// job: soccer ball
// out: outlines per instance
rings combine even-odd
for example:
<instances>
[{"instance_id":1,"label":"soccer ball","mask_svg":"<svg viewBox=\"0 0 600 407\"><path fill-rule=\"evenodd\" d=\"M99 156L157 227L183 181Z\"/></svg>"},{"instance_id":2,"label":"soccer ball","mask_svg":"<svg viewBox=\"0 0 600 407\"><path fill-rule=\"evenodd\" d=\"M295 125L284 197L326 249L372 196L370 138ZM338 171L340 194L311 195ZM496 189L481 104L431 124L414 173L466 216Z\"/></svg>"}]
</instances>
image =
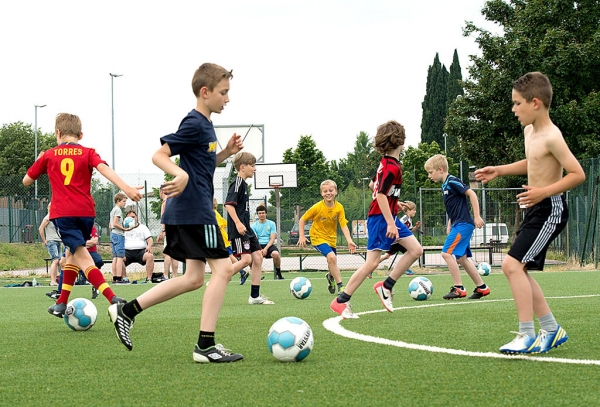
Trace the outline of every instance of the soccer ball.
<instances>
[{"instance_id":1,"label":"soccer ball","mask_svg":"<svg viewBox=\"0 0 600 407\"><path fill-rule=\"evenodd\" d=\"M64 316L65 324L74 331L85 331L90 329L96 322L98 313L94 304L89 300L85 298L77 298L70 301L67 306Z\"/></svg>"},{"instance_id":2,"label":"soccer ball","mask_svg":"<svg viewBox=\"0 0 600 407\"><path fill-rule=\"evenodd\" d=\"M295 277L290 283L290 291L293 296L298 299L304 299L308 297L312 291L312 284L307 278L303 277Z\"/></svg>"},{"instance_id":3,"label":"soccer ball","mask_svg":"<svg viewBox=\"0 0 600 407\"><path fill-rule=\"evenodd\" d=\"M134 218L130 217L126 217L123 223L124 227L127 228L134 227L136 224L136 222Z\"/></svg>"},{"instance_id":4,"label":"soccer ball","mask_svg":"<svg viewBox=\"0 0 600 407\"><path fill-rule=\"evenodd\" d=\"M490 274L491 270L491 266L486 262L483 262L479 263L477 270L480 275L483 276L487 276Z\"/></svg>"},{"instance_id":5,"label":"soccer ball","mask_svg":"<svg viewBox=\"0 0 600 407\"><path fill-rule=\"evenodd\" d=\"M270 328L267 339L267 343L269 350L275 358L283 362L303 361L310 353L314 344L314 337L311 328L306 322L299 318L295 317L284 317L275 322Z\"/></svg>"},{"instance_id":6,"label":"soccer ball","mask_svg":"<svg viewBox=\"0 0 600 407\"><path fill-rule=\"evenodd\" d=\"M411 297L417 301L421 301L426 300L430 298L434 290L433 286L430 280L424 277L416 277L409 283L408 288L408 292Z\"/></svg>"}]
</instances>

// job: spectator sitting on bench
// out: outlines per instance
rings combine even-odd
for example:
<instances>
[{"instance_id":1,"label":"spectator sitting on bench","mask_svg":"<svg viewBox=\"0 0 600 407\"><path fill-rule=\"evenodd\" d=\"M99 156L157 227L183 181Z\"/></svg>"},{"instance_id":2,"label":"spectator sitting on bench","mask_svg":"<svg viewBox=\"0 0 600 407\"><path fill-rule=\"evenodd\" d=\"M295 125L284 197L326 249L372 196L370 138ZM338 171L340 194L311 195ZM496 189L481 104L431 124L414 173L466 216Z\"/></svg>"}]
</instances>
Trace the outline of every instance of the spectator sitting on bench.
<instances>
[{"instance_id":1,"label":"spectator sitting on bench","mask_svg":"<svg viewBox=\"0 0 600 407\"><path fill-rule=\"evenodd\" d=\"M136 225L133 229L125 231L125 256L122 276L126 276L126 266L132 263L138 263L145 266L147 275L146 282L160 283L166 279L163 273L154 273L154 256L152 252L153 240L151 233L147 227L139 223L135 210L128 210L126 216L135 219Z\"/></svg>"}]
</instances>

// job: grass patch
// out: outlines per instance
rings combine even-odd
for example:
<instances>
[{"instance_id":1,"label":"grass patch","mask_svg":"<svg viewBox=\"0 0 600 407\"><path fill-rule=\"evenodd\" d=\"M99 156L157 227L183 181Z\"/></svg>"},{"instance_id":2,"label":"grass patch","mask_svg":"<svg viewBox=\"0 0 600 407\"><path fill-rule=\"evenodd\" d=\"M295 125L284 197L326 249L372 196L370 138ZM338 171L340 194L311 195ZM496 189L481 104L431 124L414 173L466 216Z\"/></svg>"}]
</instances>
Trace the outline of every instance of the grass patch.
<instances>
[{"instance_id":1,"label":"grass patch","mask_svg":"<svg viewBox=\"0 0 600 407\"><path fill-rule=\"evenodd\" d=\"M0 271L19 270L41 267L45 265L44 258L49 256L45 246L41 243L26 244L20 243L0 243Z\"/></svg>"},{"instance_id":2,"label":"grass patch","mask_svg":"<svg viewBox=\"0 0 600 407\"><path fill-rule=\"evenodd\" d=\"M239 285L237 277L230 283L217 328L217 341L246 357L243 361L225 365L201 365L192 363L193 345L197 340L203 288L146 310L137 318L132 334L135 349L130 353L117 340L106 314L108 303L103 297L94 301L99 311L99 321L89 332L73 332L60 320L49 315L45 309L53 303L43 294L48 288L0 288L0 331L4 333L3 356L0 360L1 405L29 405L64 404L94 406L117 405L244 405L337 406L392 405L396 406L464 404L479 405L483 396L487 405L593 405L597 403L596 385L600 380L600 366L590 366L449 355L370 343L339 336L325 329L322 322L336 315L329 310L329 304L334 297L328 293L323 273L303 273L313 283L313 292L307 300L295 300L289 293L289 280L299 273L286 273L284 281L263 280L261 291L277 303L273 306L251 306L247 304L250 287ZM407 295L406 286L410 280L404 276L397 284L394 305L400 307L441 304L435 307L400 309L393 313L379 312L362 315L360 319L340 322L344 328L358 333L412 343L481 352L497 352L497 348L515 337L509 332L517 328L516 313L507 282L503 275L495 273L485 279L492 289L489 299L506 301L445 301L441 299L452 283L449 274L429 275L436 289L431 300L417 303ZM598 312L598 298L568 298L564 296L596 295L600 290L598 272L571 272L535 273L558 320L571 336L564 346L549 353L547 358L599 359L600 350L595 323ZM283 316L297 316L308 322L314 331L315 347L307 359L300 363L280 363L271 356L266 345L267 332L272 323ZM383 309L372 289L374 279L365 281L352 300L356 312ZM116 295L131 299L150 289L151 285L115 286ZM89 297L89 287L75 286L72 297ZM464 276L468 289L472 290L472 283ZM351 274L343 273L345 282Z\"/></svg>"}]
</instances>

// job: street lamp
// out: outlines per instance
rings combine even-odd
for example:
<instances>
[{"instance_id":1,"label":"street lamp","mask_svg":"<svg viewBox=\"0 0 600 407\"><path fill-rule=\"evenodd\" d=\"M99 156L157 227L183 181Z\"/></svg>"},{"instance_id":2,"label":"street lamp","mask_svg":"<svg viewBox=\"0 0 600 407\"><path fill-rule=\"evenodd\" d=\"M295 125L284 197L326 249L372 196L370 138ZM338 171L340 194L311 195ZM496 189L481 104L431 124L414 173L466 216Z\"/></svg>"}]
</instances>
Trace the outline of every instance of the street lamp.
<instances>
[{"instance_id":1,"label":"street lamp","mask_svg":"<svg viewBox=\"0 0 600 407\"><path fill-rule=\"evenodd\" d=\"M38 152L37 144L38 138L37 117L37 109L45 107L47 105L34 105L35 107L35 120L34 141L34 161L37 160ZM34 190L35 198L37 201L38 195L38 189L37 178L34 183Z\"/></svg>"},{"instance_id":2,"label":"street lamp","mask_svg":"<svg viewBox=\"0 0 600 407\"><path fill-rule=\"evenodd\" d=\"M444 148L445 154L447 157L447 136L449 136L445 133L443 134L444 142Z\"/></svg>"},{"instance_id":3,"label":"street lamp","mask_svg":"<svg viewBox=\"0 0 600 407\"><path fill-rule=\"evenodd\" d=\"M111 104L112 126L112 169L116 171L115 159L114 138L114 89L113 84L114 78L122 76L122 74L118 74L110 73L111 79Z\"/></svg>"}]
</instances>

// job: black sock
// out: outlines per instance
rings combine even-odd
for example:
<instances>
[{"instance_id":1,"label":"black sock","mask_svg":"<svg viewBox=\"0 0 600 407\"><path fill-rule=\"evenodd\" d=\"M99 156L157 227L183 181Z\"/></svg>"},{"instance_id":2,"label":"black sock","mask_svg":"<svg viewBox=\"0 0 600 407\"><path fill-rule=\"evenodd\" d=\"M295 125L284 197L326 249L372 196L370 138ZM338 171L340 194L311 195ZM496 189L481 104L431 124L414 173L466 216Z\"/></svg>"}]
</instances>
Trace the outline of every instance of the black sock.
<instances>
[{"instance_id":1,"label":"black sock","mask_svg":"<svg viewBox=\"0 0 600 407\"><path fill-rule=\"evenodd\" d=\"M352 296L344 292L342 292L338 295L337 300L337 302L340 303L345 303L350 301L351 297Z\"/></svg>"},{"instance_id":2,"label":"black sock","mask_svg":"<svg viewBox=\"0 0 600 407\"><path fill-rule=\"evenodd\" d=\"M464 286L460 285L461 286L457 285L455 285L453 286L462 290L464 290Z\"/></svg>"},{"instance_id":3,"label":"black sock","mask_svg":"<svg viewBox=\"0 0 600 407\"><path fill-rule=\"evenodd\" d=\"M215 346L215 334L214 332L210 332L200 331L199 335L198 344L198 348L202 350L205 350L213 346Z\"/></svg>"},{"instance_id":4,"label":"black sock","mask_svg":"<svg viewBox=\"0 0 600 407\"><path fill-rule=\"evenodd\" d=\"M138 314L142 312L142 309L137 300L138 299L135 299L123 305L123 314L124 314L128 317L133 320Z\"/></svg>"},{"instance_id":5,"label":"black sock","mask_svg":"<svg viewBox=\"0 0 600 407\"><path fill-rule=\"evenodd\" d=\"M483 284L482 285L477 287L477 288L482 289L488 288L487 287L485 283Z\"/></svg>"},{"instance_id":6,"label":"black sock","mask_svg":"<svg viewBox=\"0 0 600 407\"><path fill-rule=\"evenodd\" d=\"M260 285L251 285L251 296L252 298L256 298L259 297L260 293Z\"/></svg>"},{"instance_id":7,"label":"black sock","mask_svg":"<svg viewBox=\"0 0 600 407\"><path fill-rule=\"evenodd\" d=\"M388 276L384 282L384 287L389 290L392 290L395 284L396 284L396 280L395 280Z\"/></svg>"}]
</instances>

